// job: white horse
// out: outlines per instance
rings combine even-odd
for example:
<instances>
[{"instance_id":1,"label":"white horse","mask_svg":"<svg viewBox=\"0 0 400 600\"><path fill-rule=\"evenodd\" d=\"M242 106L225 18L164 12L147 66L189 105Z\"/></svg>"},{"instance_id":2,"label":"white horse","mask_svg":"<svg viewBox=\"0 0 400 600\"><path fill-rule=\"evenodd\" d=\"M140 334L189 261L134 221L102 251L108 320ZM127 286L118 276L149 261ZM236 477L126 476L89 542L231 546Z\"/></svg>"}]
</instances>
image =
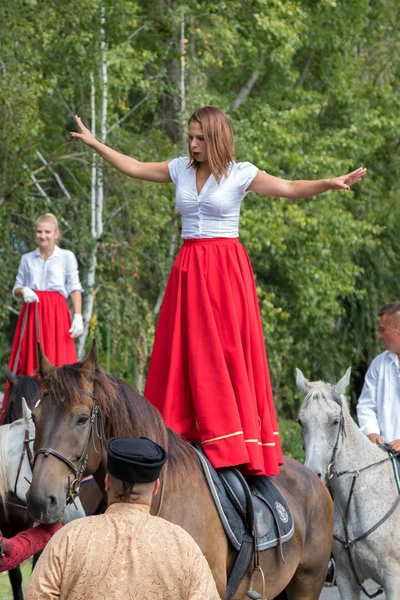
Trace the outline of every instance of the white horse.
<instances>
[{"instance_id":1,"label":"white horse","mask_svg":"<svg viewBox=\"0 0 400 600\"><path fill-rule=\"evenodd\" d=\"M35 428L31 416L31 412L24 398L22 400L23 418L6 425L0 426L0 501L3 505L7 514L7 496L9 492L13 492L17 496L19 500L25 501L32 476L32 470L30 462L30 456L33 456L33 444L35 436ZM64 524L74 519L85 516L84 510L80 502L79 498L76 498L76 508L71 505L67 507L63 521Z\"/></svg>"},{"instance_id":2,"label":"white horse","mask_svg":"<svg viewBox=\"0 0 400 600\"><path fill-rule=\"evenodd\" d=\"M388 600L400 600L400 497L395 480L393 467L387 452L371 442L361 431L351 417L347 401L344 394L350 379L350 368L337 385L333 386L320 381L311 383L304 377L301 371L297 369L296 383L305 397L297 418L301 426L305 455L305 465L317 474L331 489L335 502L335 515L333 552L337 567L337 583L342 600L358 600L365 580L372 579L382 587Z\"/></svg>"}]
</instances>

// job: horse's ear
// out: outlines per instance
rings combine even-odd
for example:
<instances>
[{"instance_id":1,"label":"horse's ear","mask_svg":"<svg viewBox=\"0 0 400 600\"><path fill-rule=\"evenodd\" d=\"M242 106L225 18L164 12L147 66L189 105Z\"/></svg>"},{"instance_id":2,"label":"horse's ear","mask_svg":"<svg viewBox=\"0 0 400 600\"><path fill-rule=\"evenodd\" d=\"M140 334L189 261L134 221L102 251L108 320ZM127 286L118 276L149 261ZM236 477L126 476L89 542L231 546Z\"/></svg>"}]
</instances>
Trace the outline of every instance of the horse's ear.
<instances>
[{"instance_id":1,"label":"horse's ear","mask_svg":"<svg viewBox=\"0 0 400 600\"><path fill-rule=\"evenodd\" d=\"M333 390L333 394L336 399L340 401L342 396L343 395L344 395L347 387L349 386L351 373L351 367L349 367L346 372L345 374L338 383L334 386Z\"/></svg>"},{"instance_id":2,"label":"horse's ear","mask_svg":"<svg viewBox=\"0 0 400 600\"><path fill-rule=\"evenodd\" d=\"M82 370L86 371L91 375L97 370L98 364L98 356L96 340L93 338L92 346L90 350L87 355L82 362Z\"/></svg>"},{"instance_id":3,"label":"horse's ear","mask_svg":"<svg viewBox=\"0 0 400 600\"><path fill-rule=\"evenodd\" d=\"M7 381L12 385L15 385L17 382L17 376L12 372L8 366L7 364L4 369L5 376Z\"/></svg>"},{"instance_id":4,"label":"horse's ear","mask_svg":"<svg viewBox=\"0 0 400 600\"><path fill-rule=\"evenodd\" d=\"M25 421L29 421L31 418L32 413L24 397L22 397L22 410L23 418Z\"/></svg>"},{"instance_id":5,"label":"horse's ear","mask_svg":"<svg viewBox=\"0 0 400 600\"><path fill-rule=\"evenodd\" d=\"M54 366L45 355L39 342L37 344L37 349L39 369L39 373L42 378L49 374L56 369L55 368Z\"/></svg>"},{"instance_id":6,"label":"horse's ear","mask_svg":"<svg viewBox=\"0 0 400 600\"><path fill-rule=\"evenodd\" d=\"M304 376L301 370L297 368L296 369L296 384L300 392L304 395L308 394L309 388L309 383L307 379Z\"/></svg>"}]
</instances>

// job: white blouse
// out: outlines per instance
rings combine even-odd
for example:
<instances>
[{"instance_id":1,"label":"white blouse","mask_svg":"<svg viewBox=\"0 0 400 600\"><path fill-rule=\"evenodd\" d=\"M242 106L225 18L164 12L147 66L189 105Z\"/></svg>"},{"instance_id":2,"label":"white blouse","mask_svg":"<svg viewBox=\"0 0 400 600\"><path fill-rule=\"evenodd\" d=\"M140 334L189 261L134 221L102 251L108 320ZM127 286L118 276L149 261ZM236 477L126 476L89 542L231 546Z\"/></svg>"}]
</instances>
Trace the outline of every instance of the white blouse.
<instances>
[{"instance_id":1,"label":"white blouse","mask_svg":"<svg viewBox=\"0 0 400 600\"><path fill-rule=\"evenodd\" d=\"M219 184L211 173L199 195L196 188L196 170L188 167L190 159L186 157L179 157L168 163L169 170L172 180L176 186L176 204L179 212L182 216L182 238L206 238L221 237L234 238L239 236L239 222L241 202L247 192L247 189L257 174L259 169L249 162L233 163L228 167L228 176L221 178Z\"/></svg>"},{"instance_id":2,"label":"white blouse","mask_svg":"<svg viewBox=\"0 0 400 600\"><path fill-rule=\"evenodd\" d=\"M15 289L27 286L34 290L43 291L57 291L66 298L74 291L79 291L83 292L79 277L78 264L75 256L72 251L61 249L56 245L53 254L45 261L41 255L39 248L32 252L23 255L21 259L18 272L12 294L16 300L21 301L21 299L15 296Z\"/></svg>"}]
</instances>

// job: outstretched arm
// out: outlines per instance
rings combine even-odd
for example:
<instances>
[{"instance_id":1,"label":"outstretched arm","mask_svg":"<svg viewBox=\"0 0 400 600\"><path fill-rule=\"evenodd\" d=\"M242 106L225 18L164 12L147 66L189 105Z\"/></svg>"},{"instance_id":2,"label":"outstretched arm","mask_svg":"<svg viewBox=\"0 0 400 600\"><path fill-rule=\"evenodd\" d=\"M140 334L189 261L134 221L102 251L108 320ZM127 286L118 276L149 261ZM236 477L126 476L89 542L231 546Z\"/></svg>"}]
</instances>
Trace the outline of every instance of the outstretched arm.
<instances>
[{"instance_id":1,"label":"outstretched arm","mask_svg":"<svg viewBox=\"0 0 400 600\"><path fill-rule=\"evenodd\" d=\"M1 544L4 550L0 559L0 572L6 571L14 568L34 554L44 549L44 548L54 533L60 529L62 525L39 525L41 526L31 528L21 532L12 538L2 538Z\"/></svg>"},{"instance_id":2,"label":"outstretched arm","mask_svg":"<svg viewBox=\"0 0 400 600\"><path fill-rule=\"evenodd\" d=\"M291 181L272 176L260 170L248 188L248 191L253 191L266 196L281 197L291 199L298 199L310 197L318 195L329 190L349 190L352 185L359 182L366 173L366 168L360 168L348 174L337 178L317 180L301 180Z\"/></svg>"},{"instance_id":3,"label":"outstretched arm","mask_svg":"<svg viewBox=\"0 0 400 600\"><path fill-rule=\"evenodd\" d=\"M168 161L152 163L141 162L133 158L118 152L98 141L85 126L79 117L75 115L75 119L80 132L70 132L71 137L78 138L95 151L115 168L124 174L137 179L160 183L167 183L172 181L170 175L168 167Z\"/></svg>"}]
</instances>

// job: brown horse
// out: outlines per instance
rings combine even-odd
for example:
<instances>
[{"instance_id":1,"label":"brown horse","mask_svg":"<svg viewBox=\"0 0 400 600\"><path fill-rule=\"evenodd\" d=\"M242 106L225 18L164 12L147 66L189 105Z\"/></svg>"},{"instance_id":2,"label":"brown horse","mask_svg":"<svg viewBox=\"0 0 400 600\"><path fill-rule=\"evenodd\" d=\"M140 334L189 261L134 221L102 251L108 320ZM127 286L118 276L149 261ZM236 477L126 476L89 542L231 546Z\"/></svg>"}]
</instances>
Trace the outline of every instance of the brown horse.
<instances>
[{"instance_id":1,"label":"brown horse","mask_svg":"<svg viewBox=\"0 0 400 600\"><path fill-rule=\"evenodd\" d=\"M147 436L168 449L169 459L161 477L162 495L155 497L151 512L183 527L197 541L208 561L221 596L225 594L227 575L235 559L235 551L229 546L193 448L165 425L158 411L124 382L113 377L97 366L96 348L92 347L88 357L81 363L54 368L40 352L40 364L43 381L43 396L33 413L36 430L35 449L37 453L32 482L27 499L32 518L47 523L56 522L66 502L66 493L72 493L74 486L70 479L79 478L83 468L86 474L93 473L99 485L104 487L106 464L104 438L120 435L127 437ZM332 545L333 505L326 488L312 472L289 457L279 476L273 479L285 498L293 514L296 534L284 546L284 564L276 548L261 552L260 561L266 580L266 593L268 598L286 598L290 600L317 600L323 586ZM250 573L243 580L234 598L243 599L249 588ZM258 580L255 586L260 591L261 586Z\"/></svg>"}]
</instances>

